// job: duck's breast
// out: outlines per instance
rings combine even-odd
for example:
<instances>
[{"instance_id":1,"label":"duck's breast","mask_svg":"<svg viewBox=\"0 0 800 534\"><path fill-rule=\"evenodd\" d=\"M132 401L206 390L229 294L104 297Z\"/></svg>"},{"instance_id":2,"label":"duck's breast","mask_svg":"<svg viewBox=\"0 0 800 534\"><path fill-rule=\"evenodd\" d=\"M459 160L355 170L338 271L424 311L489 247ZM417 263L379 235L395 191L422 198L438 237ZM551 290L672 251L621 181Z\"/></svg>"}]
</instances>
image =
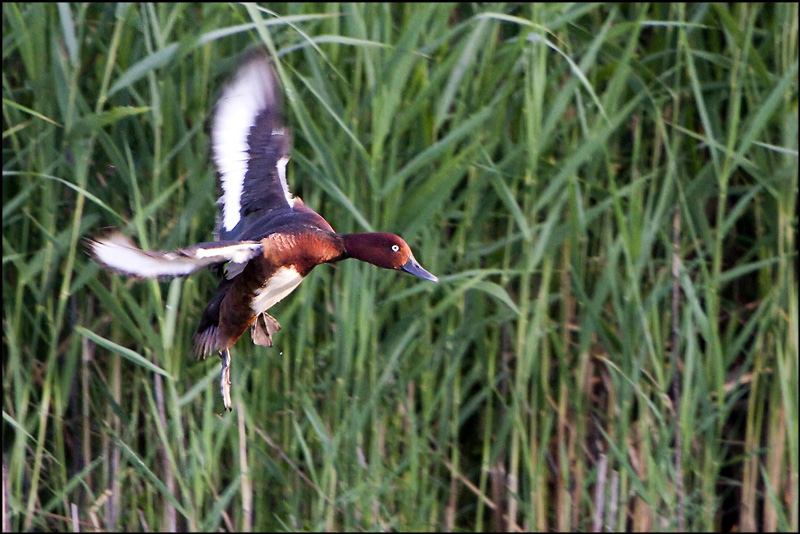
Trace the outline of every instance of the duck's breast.
<instances>
[{"instance_id":1,"label":"duck's breast","mask_svg":"<svg viewBox=\"0 0 800 534\"><path fill-rule=\"evenodd\" d=\"M270 278L259 288L254 291L250 307L255 315L265 312L292 292L300 283L304 278L294 265L290 265L278 268Z\"/></svg>"}]
</instances>

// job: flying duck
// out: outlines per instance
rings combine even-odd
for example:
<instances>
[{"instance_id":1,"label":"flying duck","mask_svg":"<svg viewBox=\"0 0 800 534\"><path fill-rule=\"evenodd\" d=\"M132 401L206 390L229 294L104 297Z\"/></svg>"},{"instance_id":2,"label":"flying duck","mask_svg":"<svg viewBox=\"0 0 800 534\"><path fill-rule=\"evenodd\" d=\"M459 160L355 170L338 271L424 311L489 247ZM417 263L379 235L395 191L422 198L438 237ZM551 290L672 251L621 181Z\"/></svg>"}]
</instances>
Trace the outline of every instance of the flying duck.
<instances>
[{"instance_id":1,"label":"flying duck","mask_svg":"<svg viewBox=\"0 0 800 534\"><path fill-rule=\"evenodd\" d=\"M206 267L215 267L220 276L219 285L204 311L193 339L196 356L203 358L216 352L221 358L220 388L225 409L231 410L231 347L249 327L253 344L272 347L272 336L281 326L267 311L292 292L316 265L354 258L383 268L403 271L429 281L438 282L438 278L421 267L403 238L389 233L337 234L327 221L290 192L286 178L286 169L290 154L290 133L282 121L282 95L270 62L263 53L249 55L222 93L213 113L211 132L212 153L224 193L217 203L222 207L214 240L169 252L143 251L118 230L102 238L87 241L88 251L93 260L107 269L135 278L154 278L186 276Z\"/></svg>"}]
</instances>

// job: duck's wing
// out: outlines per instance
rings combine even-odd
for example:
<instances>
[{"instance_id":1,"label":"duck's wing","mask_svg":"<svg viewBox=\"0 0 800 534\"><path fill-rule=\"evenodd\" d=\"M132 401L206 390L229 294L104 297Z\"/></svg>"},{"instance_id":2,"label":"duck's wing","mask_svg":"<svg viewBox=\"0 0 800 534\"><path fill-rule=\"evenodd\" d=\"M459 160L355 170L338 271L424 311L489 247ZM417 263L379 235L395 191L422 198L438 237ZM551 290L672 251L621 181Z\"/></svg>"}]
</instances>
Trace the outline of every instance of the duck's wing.
<instances>
[{"instance_id":1,"label":"duck's wing","mask_svg":"<svg viewBox=\"0 0 800 534\"><path fill-rule=\"evenodd\" d=\"M263 245L257 241L221 241L197 244L191 247L168 252L146 251L139 248L125 235L115 232L107 237L86 241L87 247L92 258L103 267L130 276L141 278L153 278L185 276L205 267L231 262L226 268L240 272L251 259L263 251Z\"/></svg>"},{"instance_id":2,"label":"duck's wing","mask_svg":"<svg viewBox=\"0 0 800 534\"><path fill-rule=\"evenodd\" d=\"M289 190L286 179L286 167L290 153L290 131L283 125L282 114L283 110L281 90L270 62L263 54L251 54L239 68L233 80L223 91L213 115L211 136L213 157L221 178L223 195L220 199L221 213L218 235L219 240L234 240L240 237L250 218L261 217L270 212L289 211L295 206L295 199Z\"/></svg>"}]
</instances>

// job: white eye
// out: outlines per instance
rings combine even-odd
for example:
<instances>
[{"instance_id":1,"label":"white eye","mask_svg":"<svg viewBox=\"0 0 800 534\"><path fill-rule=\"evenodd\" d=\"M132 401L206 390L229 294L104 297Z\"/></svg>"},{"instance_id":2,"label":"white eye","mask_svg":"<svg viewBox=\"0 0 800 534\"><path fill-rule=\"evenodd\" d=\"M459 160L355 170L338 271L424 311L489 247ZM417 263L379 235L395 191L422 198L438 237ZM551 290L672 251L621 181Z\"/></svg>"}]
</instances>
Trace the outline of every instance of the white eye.
<instances>
[{"instance_id":1,"label":"white eye","mask_svg":"<svg viewBox=\"0 0 800 534\"><path fill-rule=\"evenodd\" d=\"M397 245L395 244L391 246L392 251L397 252L399 251L400 247Z\"/></svg>"}]
</instances>

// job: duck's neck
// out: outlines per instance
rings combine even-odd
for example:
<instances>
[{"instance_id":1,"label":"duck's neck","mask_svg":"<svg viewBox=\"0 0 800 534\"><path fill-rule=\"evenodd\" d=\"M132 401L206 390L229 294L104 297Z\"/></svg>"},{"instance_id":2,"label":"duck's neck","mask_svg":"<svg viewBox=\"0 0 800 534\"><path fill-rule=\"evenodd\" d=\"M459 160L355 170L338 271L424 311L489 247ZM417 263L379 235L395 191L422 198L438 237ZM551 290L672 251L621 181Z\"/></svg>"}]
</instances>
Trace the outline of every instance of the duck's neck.
<instances>
[{"instance_id":1,"label":"duck's neck","mask_svg":"<svg viewBox=\"0 0 800 534\"><path fill-rule=\"evenodd\" d=\"M350 234L338 234L341 236L344 247L343 248L343 254L340 259L352 258L364 261L367 255L369 249L370 237L373 234L367 233L354 233Z\"/></svg>"}]
</instances>

